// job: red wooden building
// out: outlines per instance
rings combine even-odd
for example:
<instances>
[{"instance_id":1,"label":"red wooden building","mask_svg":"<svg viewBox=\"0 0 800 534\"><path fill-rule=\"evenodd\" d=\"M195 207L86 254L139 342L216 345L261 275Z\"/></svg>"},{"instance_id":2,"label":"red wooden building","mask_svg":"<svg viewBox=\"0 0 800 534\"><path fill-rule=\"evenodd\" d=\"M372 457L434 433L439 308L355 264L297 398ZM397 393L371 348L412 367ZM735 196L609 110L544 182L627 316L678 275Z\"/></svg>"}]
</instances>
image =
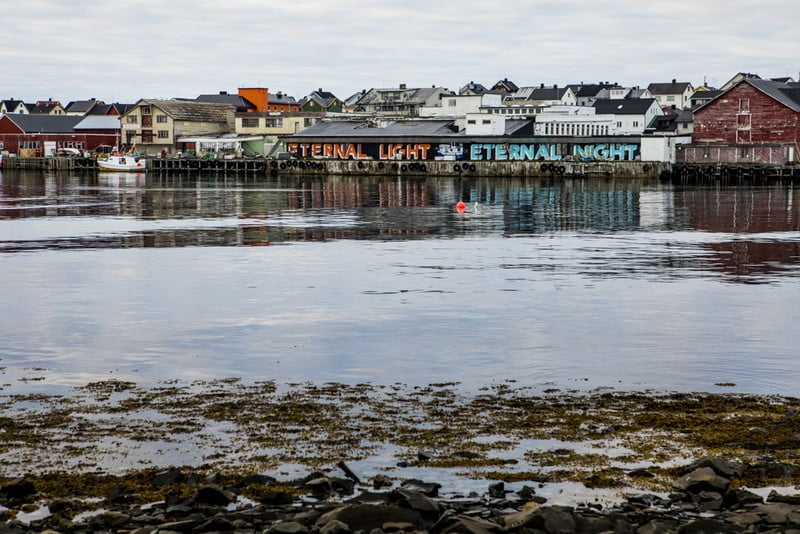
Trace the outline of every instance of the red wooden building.
<instances>
[{"instance_id":1,"label":"red wooden building","mask_svg":"<svg viewBox=\"0 0 800 534\"><path fill-rule=\"evenodd\" d=\"M800 141L800 87L789 84L754 78L745 78L712 100L694 110L693 143L679 150L678 162L696 163L701 162L780 164L797 161Z\"/></svg>"},{"instance_id":2,"label":"red wooden building","mask_svg":"<svg viewBox=\"0 0 800 534\"><path fill-rule=\"evenodd\" d=\"M21 157L40 157L54 155L58 150L67 148L82 151L91 151L102 145L114 146L119 144L119 121L114 117L101 116L93 117L54 115L23 115L10 114L0 117L0 146L2 150L17 154Z\"/></svg>"}]
</instances>

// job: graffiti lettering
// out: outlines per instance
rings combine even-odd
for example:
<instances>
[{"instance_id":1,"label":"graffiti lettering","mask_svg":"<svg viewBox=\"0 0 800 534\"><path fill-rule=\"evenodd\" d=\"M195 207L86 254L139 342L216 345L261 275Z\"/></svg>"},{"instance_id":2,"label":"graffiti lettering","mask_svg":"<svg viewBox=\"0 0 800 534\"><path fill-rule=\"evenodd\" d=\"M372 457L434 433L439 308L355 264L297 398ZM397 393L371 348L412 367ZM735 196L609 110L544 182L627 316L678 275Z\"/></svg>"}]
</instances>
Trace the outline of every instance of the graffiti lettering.
<instances>
[{"instance_id":1,"label":"graffiti lettering","mask_svg":"<svg viewBox=\"0 0 800 534\"><path fill-rule=\"evenodd\" d=\"M389 159L422 159L424 160L428 158L428 151L432 146L429 144L379 144L378 159L384 160Z\"/></svg>"}]
</instances>

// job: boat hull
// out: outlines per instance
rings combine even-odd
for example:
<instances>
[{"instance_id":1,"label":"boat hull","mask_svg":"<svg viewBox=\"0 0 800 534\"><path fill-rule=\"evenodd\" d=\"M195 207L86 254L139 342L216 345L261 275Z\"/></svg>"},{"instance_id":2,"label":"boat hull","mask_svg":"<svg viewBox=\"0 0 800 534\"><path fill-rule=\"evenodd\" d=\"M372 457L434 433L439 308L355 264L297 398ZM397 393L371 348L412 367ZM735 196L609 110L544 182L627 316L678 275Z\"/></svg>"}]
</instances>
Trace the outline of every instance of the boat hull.
<instances>
[{"instance_id":1,"label":"boat hull","mask_svg":"<svg viewBox=\"0 0 800 534\"><path fill-rule=\"evenodd\" d=\"M143 159L137 159L131 156L111 156L106 159L101 159L97 161L98 168L103 171L130 172L146 172L146 161Z\"/></svg>"}]
</instances>

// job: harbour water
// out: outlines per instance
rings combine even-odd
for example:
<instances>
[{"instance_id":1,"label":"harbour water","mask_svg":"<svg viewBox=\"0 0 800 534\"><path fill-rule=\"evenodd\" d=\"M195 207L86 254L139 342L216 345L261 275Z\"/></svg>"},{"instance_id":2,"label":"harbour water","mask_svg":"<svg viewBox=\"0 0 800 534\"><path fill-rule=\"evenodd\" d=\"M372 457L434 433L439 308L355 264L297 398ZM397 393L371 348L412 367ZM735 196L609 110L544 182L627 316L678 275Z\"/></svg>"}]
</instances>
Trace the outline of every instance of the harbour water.
<instances>
[{"instance_id":1,"label":"harbour water","mask_svg":"<svg viewBox=\"0 0 800 534\"><path fill-rule=\"evenodd\" d=\"M168 177L153 175L74 175L8 171L0 174L0 383L5 392L51 390L112 378L147 384L235 377L280 382L422 384L454 381L467 390L505 381L534 388L706 391L794 394L800 373L800 305L800 200L791 183L679 185L628 179L353 178L295 177L286 178ZM459 214L454 205L463 198L468 208Z\"/></svg>"}]
</instances>

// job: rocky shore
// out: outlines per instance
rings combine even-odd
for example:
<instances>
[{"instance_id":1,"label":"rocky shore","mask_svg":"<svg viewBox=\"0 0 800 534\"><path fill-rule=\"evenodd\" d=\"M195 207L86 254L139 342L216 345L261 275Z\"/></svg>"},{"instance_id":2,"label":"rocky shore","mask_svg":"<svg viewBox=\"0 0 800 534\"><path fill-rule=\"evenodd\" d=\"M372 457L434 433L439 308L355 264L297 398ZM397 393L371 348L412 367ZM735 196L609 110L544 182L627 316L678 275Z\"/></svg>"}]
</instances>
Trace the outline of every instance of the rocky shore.
<instances>
[{"instance_id":1,"label":"rocky shore","mask_svg":"<svg viewBox=\"0 0 800 534\"><path fill-rule=\"evenodd\" d=\"M680 469L685 474L673 482L670 494L662 496L650 493L632 495L617 505L606 507L592 502L573 507L549 505L530 485L512 493L502 482L491 483L484 494L440 496L441 484L411 479L396 484L380 476L365 484L343 461L333 473L314 472L299 480L281 481L259 474L237 478L216 474L209 476L175 468L118 476L20 478L0 486L0 533L44 532L57 533L103 532L166 533L226 532L251 533L372 533L395 532L462 533L651 533L800 532L800 494L782 494L773 490L766 498L735 484L743 476L793 478L798 467L766 459L755 465L706 458ZM62 497L46 500L38 489L55 487L61 487ZM87 499L99 489L104 495ZM648 476L646 469L632 476Z\"/></svg>"},{"instance_id":2,"label":"rocky shore","mask_svg":"<svg viewBox=\"0 0 800 534\"><path fill-rule=\"evenodd\" d=\"M462 392L455 383L409 386L251 383L235 379L187 384L168 382L152 388L115 380L91 383L63 394L0 392L0 532L284 532L431 532L633 533L690 532L800 532L800 413L796 398L734 394L543 390L537 393L510 383L496 384L474 392Z\"/></svg>"}]
</instances>

